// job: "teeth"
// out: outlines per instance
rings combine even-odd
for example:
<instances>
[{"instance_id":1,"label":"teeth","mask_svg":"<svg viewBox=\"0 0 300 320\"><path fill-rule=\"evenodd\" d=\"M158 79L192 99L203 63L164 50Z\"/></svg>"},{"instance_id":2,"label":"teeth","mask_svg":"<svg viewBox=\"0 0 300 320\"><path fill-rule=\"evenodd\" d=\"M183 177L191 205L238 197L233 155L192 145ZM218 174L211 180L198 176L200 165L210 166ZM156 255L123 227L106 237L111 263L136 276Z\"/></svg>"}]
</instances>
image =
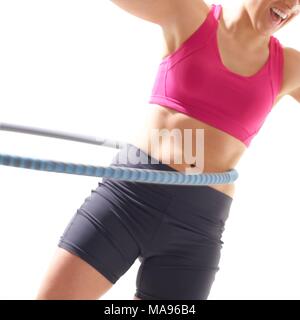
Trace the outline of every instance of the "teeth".
<instances>
[{"instance_id":1,"label":"teeth","mask_svg":"<svg viewBox=\"0 0 300 320\"><path fill-rule=\"evenodd\" d=\"M278 9L274 7L270 8L284 20L288 17L288 14L285 13Z\"/></svg>"}]
</instances>

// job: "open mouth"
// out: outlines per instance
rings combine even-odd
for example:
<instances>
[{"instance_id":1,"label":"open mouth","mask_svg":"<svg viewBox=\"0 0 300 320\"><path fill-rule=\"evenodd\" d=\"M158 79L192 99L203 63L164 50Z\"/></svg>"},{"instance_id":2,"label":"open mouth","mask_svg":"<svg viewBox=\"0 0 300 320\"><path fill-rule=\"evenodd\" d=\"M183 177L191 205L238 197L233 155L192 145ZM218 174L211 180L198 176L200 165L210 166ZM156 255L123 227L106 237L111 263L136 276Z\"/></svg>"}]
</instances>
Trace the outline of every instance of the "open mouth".
<instances>
[{"instance_id":1,"label":"open mouth","mask_svg":"<svg viewBox=\"0 0 300 320\"><path fill-rule=\"evenodd\" d=\"M272 10L272 8L270 8L271 19L278 25L282 23L282 21L283 21L285 20L281 18L277 13Z\"/></svg>"}]
</instances>

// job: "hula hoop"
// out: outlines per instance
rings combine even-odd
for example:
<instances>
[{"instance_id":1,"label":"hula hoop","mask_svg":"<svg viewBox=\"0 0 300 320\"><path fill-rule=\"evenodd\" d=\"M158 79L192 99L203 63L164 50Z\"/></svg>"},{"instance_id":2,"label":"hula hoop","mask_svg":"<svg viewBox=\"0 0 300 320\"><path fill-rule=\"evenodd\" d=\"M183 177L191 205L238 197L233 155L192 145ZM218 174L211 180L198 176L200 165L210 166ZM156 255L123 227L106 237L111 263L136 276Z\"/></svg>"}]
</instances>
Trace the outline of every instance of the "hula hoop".
<instances>
[{"instance_id":1,"label":"hula hoop","mask_svg":"<svg viewBox=\"0 0 300 320\"><path fill-rule=\"evenodd\" d=\"M0 153L0 165L29 169L52 172L98 177L102 177L112 179L138 182L145 183L168 184L177 185L198 185L221 184L229 184L234 182L238 177L238 172L234 169L219 173L208 173L194 174L196 173L187 174L179 172L158 170L143 169L115 166L96 166L72 163L68 163L42 159L37 159L5 154ZM4 123L0 123L0 130L16 132L26 134L37 135L66 140L68 140L119 149L126 147L128 143L122 141L83 135L60 131L56 131L19 125Z\"/></svg>"}]
</instances>

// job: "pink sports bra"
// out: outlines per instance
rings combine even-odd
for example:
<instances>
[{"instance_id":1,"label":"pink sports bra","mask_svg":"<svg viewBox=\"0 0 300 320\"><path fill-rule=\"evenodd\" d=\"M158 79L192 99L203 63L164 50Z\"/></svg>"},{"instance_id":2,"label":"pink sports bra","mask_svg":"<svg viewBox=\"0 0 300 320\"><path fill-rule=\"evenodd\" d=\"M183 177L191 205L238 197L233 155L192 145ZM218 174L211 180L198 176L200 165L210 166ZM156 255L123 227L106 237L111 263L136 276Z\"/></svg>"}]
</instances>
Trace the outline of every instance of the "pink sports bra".
<instances>
[{"instance_id":1,"label":"pink sports bra","mask_svg":"<svg viewBox=\"0 0 300 320\"><path fill-rule=\"evenodd\" d=\"M242 76L227 69L222 62L218 47L216 33L222 6L213 4L211 9L205 20L200 26L178 49L161 60L149 103L158 104L175 110L200 120L235 137L241 141L248 147L254 136L258 133L271 109L282 85L283 71L283 48L277 38L271 36L269 43L269 56L267 61L261 69L252 76Z\"/></svg>"}]
</instances>

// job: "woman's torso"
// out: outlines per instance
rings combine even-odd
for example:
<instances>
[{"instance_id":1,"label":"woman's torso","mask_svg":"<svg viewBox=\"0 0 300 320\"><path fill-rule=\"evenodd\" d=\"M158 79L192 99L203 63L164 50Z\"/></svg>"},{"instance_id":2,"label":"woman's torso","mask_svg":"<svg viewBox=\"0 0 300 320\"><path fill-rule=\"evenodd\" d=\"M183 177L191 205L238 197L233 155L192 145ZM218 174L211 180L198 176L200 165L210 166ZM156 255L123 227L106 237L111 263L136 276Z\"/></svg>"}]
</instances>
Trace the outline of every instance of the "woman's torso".
<instances>
[{"instance_id":1,"label":"woman's torso","mask_svg":"<svg viewBox=\"0 0 300 320\"><path fill-rule=\"evenodd\" d=\"M152 144L153 133L153 129L171 131L175 128L180 130L184 137L184 129L192 129L192 147L193 153L195 155L196 129L204 129L204 165L201 169L201 172L221 172L226 171L235 167L243 155L247 148L243 142L232 136L199 120L158 104L149 104L146 114L146 118L143 123L142 130L139 130L130 142L149 154L179 171L185 171L188 167L191 171L190 163L176 163L175 158L184 159L183 154L186 142L182 138L182 143L177 145L170 140L161 138L158 144ZM241 75L248 76L254 74L264 65L268 58L269 54L268 47L257 51L257 55L249 54L245 54L245 50L230 41L223 29L222 17L221 15L217 35L219 49L224 65L230 70ZM210 9L209 5L198 12L196 8L189 16L189 20L178 22L175 30L171 31L164 31L166 47L166 56L175 51L195 30L205 19ZM227 184L209 185L233 198L235 190L235 186L233 182L232 184ZM281 92L284 92L285 86L283 83ZM275 103L276 104L281 97L280 93ZM287 75L285 74L283 81L286 81ZM200 169L195 166L194 170Z\"/></svg>"}]
</instances>

